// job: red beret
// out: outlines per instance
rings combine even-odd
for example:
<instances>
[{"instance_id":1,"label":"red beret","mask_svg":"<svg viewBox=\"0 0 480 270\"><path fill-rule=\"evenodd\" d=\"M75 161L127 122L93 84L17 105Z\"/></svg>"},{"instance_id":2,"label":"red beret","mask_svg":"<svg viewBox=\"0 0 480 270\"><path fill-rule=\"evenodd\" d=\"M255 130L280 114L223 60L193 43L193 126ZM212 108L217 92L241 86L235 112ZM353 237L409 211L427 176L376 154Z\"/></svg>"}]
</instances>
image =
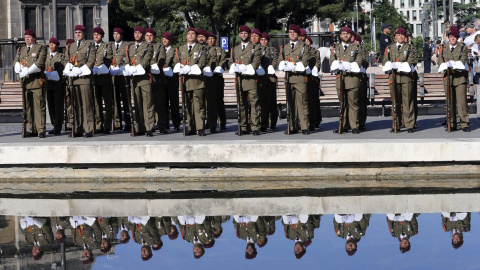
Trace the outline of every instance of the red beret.
<instances>
[{"instance_id":1,"label":"red beret","mask_svg":"<svg viewBox=\"0 0 480 270\"><path fill-rule=\"evenodd\" d=\"M311 45L313 44L313 40L312 39L310 36L307 36L306 39L309 40Z\"/></svg>"},{"instance_id":2,"label":"red beret","mask_svg":"<svg viewBox=\"0 0 480 270\"><path fill-rule=\"evenodd\" d=\"M307 34L306 30L303 28L300 29L300 34L298 35L302 36L306 36Z\"/></svg>"},{"instance_id":3,"label":"red beret","mask_svg":"<svg viewBox=\"0 0 480 270\"><path fill-rule=\"evenodd\" d=\"M155 36L157 35L156 31L154 29L150 28L146 28L145 31L145 33L150 33Z\"/></svg>"},{"instance_id":4,"label":"red beret","mask_svg":"<svg viewBox=\"0 0 480 270\"><path fill-rule=\"evenodd\" d=\"M270 37L268 33L264 32L264 34L263 32L261 37L270 41Z\"/></svg>"},{"instance_id":5,"label":"red beret","mask_svg":"<svg viewBox=\"0 0 480 270\"><path fill-rule=\"evenodd\" d=\"M304 249L301 253L295 254L296 259L300 259L305 255L306 251L306 249Z\"/></svg>"},{"instance_id":6,"label":"red beret","mask_svg":"<svg viewBox=\"0 0 480 270\"><path fill-rule=\"evenodd\" d=\"M239 27L239 32L246 32L250 33L251 31L251 30L248 26L244 25L243 25Z\"/></svg>"},{"instance_id":7,"label":"red beret","mask_svg":"<svg viewBox=\"0 0 480 270\"><path fill-rule=\"evenodd\" d=\"M257 34L260 38L261 36L261 32L257 29L253 29L251 33L253 34Z\"/></svg>"},{"instance_id":8,"label":"red beret","mask_svg":"<svg viewBox=\"0 0 480 270\"><path fill-rule=\"evenodd\" d=\"M342 27L340 32L346 32L351 34L354 35L355 33L351 28L344 26L346 27Z\"/></svg>"},{"instance_id":9,"label":"red beret","mask_svg":"<svg viewBox=\"0 0 480 270\"><path fill-rule=\"evenodd\" d=\"M35 32L31 29L26 29L24 33L24 35L29 35L35 38L36 38L36 36Z\"/></svg>"},{"instance_id":10,"label":"red beret","mask_svg":"<svg viewBox=\"0 0 480 270\"><path fill-rule=\"evenodd\" d=\"M452 26L450 27L449 36L452 35L458 39L460 37L458 28L454 26Z\"/></svg>"},{"instance_id":11,"label":"red beret","mask_svg":"<svg viewBox=\"0 0 480 270\"><path fill-rule=\"evenodd\" d=\"M404 28L400 27L396 29L395 34L395 35L397 34L401 34L406 35L406 30Z\"/></svg>"},{"instance_id":12,"label":"red beret","mask_svg":"<svg viewBox=\"0 0 480 270\"><path fill-rule=\"evenodd\" d=\"M202 35L206 37L207 38L209 37L208 32L205 30L201 29L197 29L197 35Z\"/></svg>"},{"instance_id":13,"label":"red beret","mask_svg":"<svg viewBox=\"0 0 480 270\"><path fill-rule=\"evenodd\" d=\"M411 37L411 34L407 32L406 35L406 37Z\"/></svg>"},{"instance_id":14,"label":"red beret","mask_svg":"<svg viewBox=\"0 0 480 270\"><path fill-rule=\"evenodd\" d=\"M172 33L168 32L164 32L162 35L162 37L167 39L168 40L173 40L173 36Z\"/></svg>"},{"instance_id":15,"label":"red beret","mask_svg":"<svg viewBox=\"0 0 480 270\"><path fill-rule=\"evenodd\" d=\"M145 32L144 28L140 26L136 26L134 29L134 32L138 31L142 33L143 34L145 34Z\"/></svg>"},{"instance_id":16,"label":"red beret","mask_svg":"<svg viewBox=\"0 0 480 270\"><path fill-rule=\"evenodd\" d=\"M292 30L300 35L301 32L299 27L297 25L293 24L292 23L289 27L289 30Z\"/></svg>"},{"instance_id":17,"label":"red beret","mask_svg":"<svg viewBox=\"0 0 480 270\"><path fill-rule=\"evenodd\" d=\"M83 31L84 32L85 31L85 27L82 25L75 25L74 30L75 31Z\"/></svg>"},{"instance_id":18,"label":"red beret","mask_svg":"<svg viewBox=\"0 0 480 270\"><path fill-rule=\"evenodd\" d=\"M75 42L74 39L67 39L66 42L66 46L68 46L70 44Z\"/></svg>"},{"instance_id":19,"label":"red beret","mask_svg":"<svg viewBox=\"0 0 480 270\"><path fill-rule=\"evenodd\" d=\"M188 27L187 29L187 33L191 31L194 31L197 35L197 29L196 29L192 27Z\"/></svg>"},{"instance_id":20,"label":"red beret","mask_svg":"<svg viewBox=\"0 0 480 270\"><path fill-rule=\"evenodd\" d=\"M357 32L355 35L355 41L361 42L362 41L361 37Z\"/></svg>"},{"instance_id":21,"label":"red beret","mask_svg":"<svg viewBox=\"0 0 480 270\"><path fill-rule=\"evenodd\" d=\"M53 43L57 45L58 47L60 44L57 38L53 37L49 39L49 43Z\"/></svg>"},{"instance_id":22,"label":"red beret","mask_svg":"<svg viewBox=\"0 0 480 270\"><path fill-rule=\"evenodd\" d=\"M95 27L93 30L93 33L97 33L103 35L105 34L103 29L99 27Z\"/></svg>"},{"instance_id":23,"label":"red beret","mask_svg":"<svg viewBox=\"0 0 480 270\"><path fill-rule=\"evenodd\" d=\"M56 240L56 243L59 245L65 242L65 237L63 237L61 238Z\"/></svg>"},{"instance_id":24,"label":"red beret","mask_svg":"<svg viewBox=\"0 0 480 270\"><path fill-rule=\"evenodd\" d=\"M208 32L209 37L215 37L213 38L217 39L217 36L212 32Z\"/></svg>"},{"instance_id":25,"label":"red beret","mask_svg":"<svg viewBox=\"0 0 480 270\"><path fill-rule=\"evenodd\" d=\"M117 32L119 34L123 36L124 32L123 29L119 28L114 28L113 32Z\"/></svg>"}]
</instances>

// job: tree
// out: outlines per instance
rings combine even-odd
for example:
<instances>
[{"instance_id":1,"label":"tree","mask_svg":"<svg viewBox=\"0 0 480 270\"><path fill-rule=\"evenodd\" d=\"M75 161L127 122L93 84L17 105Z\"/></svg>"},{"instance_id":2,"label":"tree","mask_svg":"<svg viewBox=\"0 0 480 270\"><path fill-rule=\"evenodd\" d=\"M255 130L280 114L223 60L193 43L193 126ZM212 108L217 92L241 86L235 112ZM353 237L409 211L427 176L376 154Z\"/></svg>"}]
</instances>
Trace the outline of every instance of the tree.
<instances>
[{"instance_id":1,"label":"tree","mask_svg":"<svg viewBox=\"0 0 480 270\"><path fill-rule=\"evenodd\" d=\"M478 14L476 13L480 13L480 8L477 3L467 3L469 4L454 3L454 16L458 18L460 18L466 21L470 21Z\"/></svg>"}]
</instances>

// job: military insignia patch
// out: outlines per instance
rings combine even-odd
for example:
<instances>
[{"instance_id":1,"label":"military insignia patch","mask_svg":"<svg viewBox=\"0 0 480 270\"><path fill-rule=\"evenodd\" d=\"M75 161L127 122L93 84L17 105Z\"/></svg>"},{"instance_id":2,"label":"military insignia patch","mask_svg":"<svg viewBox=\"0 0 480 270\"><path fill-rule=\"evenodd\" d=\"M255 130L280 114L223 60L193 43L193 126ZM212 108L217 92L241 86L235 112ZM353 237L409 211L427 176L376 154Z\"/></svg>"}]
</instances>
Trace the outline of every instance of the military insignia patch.
<instances>
[{"instance_id":1,"label":"military insignia patch","mask_svg":"<svg viewBox=\"0 0 480 270\"><path fill-rule=\"evenodd\" d=\"M407 51L404 51L404 55L406 56L407 55Z\"/></svg>"},{"instance_id":2,"label":"military insignia patch","mask_svg":"<svg viewBox=\"0 0 480 270\"><path fill-rule=\"evenodd\" d=\"M385 39L385 42L388 42L388 39Z\"/></svg>"},{"instance_id":3,"label":"military insignia patch","mask_svg":"<svg viewBox=\"0 0 480 270\"><path fill-rule=\"evenodd\" d=\"M350 51L351 56L354 56L354 51Z\"/></svg>"},{"instance_id":4,"label":"military insignia patch","mask_svg":"<svg viewBox=\"0 0 480 270\"><path fill-rule=\"evenodd\" d=\"M300 59L300 56L296 56L297 59Z\"/></svg>"},{"instance_id":5,"label":"military insignia patch","mask_svg":"<svg viewBox=\"0 0 480 270\"><path fill-rule=\"evenodd\" d=\"M196 59L198 55L198 52L194 52L194 57L192 58Z\"/></svg>"},{"instance_id":6,"label":"military insignia patch","mask_svg":"<svg viewBox=\"0 0 480 270\"><path fill-rule=\"evenodd\" d=\"M34 53L30 54L34 57L36 57L36 53Z\"/></svg>"}]
</instances>

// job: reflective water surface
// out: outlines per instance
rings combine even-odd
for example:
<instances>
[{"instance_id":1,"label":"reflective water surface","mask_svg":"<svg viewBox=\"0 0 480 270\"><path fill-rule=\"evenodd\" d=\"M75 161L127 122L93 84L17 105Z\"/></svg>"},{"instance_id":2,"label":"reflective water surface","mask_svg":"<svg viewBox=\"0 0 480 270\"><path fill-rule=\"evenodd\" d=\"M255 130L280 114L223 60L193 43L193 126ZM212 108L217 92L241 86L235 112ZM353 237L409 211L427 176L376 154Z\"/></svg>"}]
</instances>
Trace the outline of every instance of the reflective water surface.
<instances>
[{"instance_id":1,"label":"reflective water surface","mask_svg":"<svg viewBox=\"0 0 480 270\"><path fill-rule=\"evenodd\" d=\"M340 213L336 214L304 213L293 213L277 216L266 215L262 216L236 214L212 216L189 215L165 216L122 216L64 216L60 217L23 215L19 216L0 216L0 269L228 269L304 268L321 269L364 269L368 267L375 269L478 269L480 260L480 217L476 208L468 212L409 213Z\"/></svg>"}]
</instances>

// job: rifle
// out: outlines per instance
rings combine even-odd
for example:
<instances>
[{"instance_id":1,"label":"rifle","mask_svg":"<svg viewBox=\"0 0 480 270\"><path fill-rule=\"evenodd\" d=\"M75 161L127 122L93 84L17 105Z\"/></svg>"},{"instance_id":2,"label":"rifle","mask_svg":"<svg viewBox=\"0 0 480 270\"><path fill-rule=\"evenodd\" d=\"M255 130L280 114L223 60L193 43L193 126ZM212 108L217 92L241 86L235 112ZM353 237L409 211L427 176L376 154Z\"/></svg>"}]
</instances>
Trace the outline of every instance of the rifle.
<instances>
[{"instance_id":1,"label":"rifle","mask_svg":"<svg viewBox=\"0 0 480 270\"><path fill-rule=\"evenodd\" d=\"M235 87L237 103L237 135L240 136L241 136L242 133L241 128L241 107L240 103L241 99L241 94L240 90L241 78L240 73L236 72L235 75Z\"/></svg>"},{"instance_id":2,"label":"rifle","mask_svg":"<svg viewBox=\"0 0 480 270\"><path fill-rule=\"evenodd\" d=\"M181 94L182 102L182 112L183 132L183 136L185 136L187 135L186 128L186 100L185 93L186 95L185 82L185 75L183 74L182 73L179 77L179 82ZM178 54L178 49L179 48L175 49L175 54L179 63L181 64L181 60ZM186 60L184 64L184 65L188 65L188 60Z\"/></svg>"},{"instance_id":3,"label":"rifle","mask_svg":"<svg viewBox=\"0 0 480 270\"><path fill-rule=\"evenodd\" d=\"M126 92L129 103L128 106L129 106L131 122L131 137L135 137L135 117L134 105L132 105L132 96L133 98L133 103L135 96L134 98L133 80L133 76L131 76L130 81L126 76L125 79L127 84L129 88ZM130 60L129 53L129 49L130 45L127 45L126 50L126 57L131 65L136 65L135 60L135 58L134 58Z\"/></svg>"},{"instance_id":4,"label":"rifle","mask_svg":"<svg viewBox=\"0 0 480 270\"><path fill-rule=\"evenodd\" d=\"M289 82L290 72L285 72L285 79L284 83L285 85L286 103L287 124L287 129L285 132L285 134L290 135L291 125L291 121L290 105L291 101L290 98L291 90L291 86Z\"/></svg>"},{"instance_id":5,"label":"rifle","mask_svg":"<svg viewBox=\"0 0 480 270\"><path fill-rule=\"evenodd\" d=\"M341 71L339 71L339 76L338 74L340 81L339 93L340 111L339 122L338 131L337 129L338 134L342 134L343 118L344 118L345 108L344 83L343 72Z\"/></svg>"},{"instance_id":6,"label":"rifle","mask_svg":"<svg viewBox=\"0 0 480 270\"><path fill-rule=\"evenodd\" d=\"M453 81L452 79L451 81L452 68L448 68L447 71L447 79L446 77L447 82L446 101L446 107L447 127L447 131L450 132L451 132L452 125L451 127L452 112L452 105L451 103L452 99L452 95L451 90L452 92L452 87L451 85Z\"/></svg>"},{"instance_id":7,"label":"rifle","mask_svg":"<svg viewBox=\"0 0 480 270\"><path fill-rule=\"evenodd\" d=\"M68 81L69 86L68 86L70 94L71 100L71 111L72 115L71 116L73 124L72 123L71 137L74 138L75 136L76 123L75 122L76 115L75 110L75 100L73 88L73 80L71 76L70 78L69 76Z\"/></svg>"},{"instance_id":8,"label":"rifle","mask_svg":"<svg viewBox=\"0 0 480 270\"><path fill-rule=\"evenodd\" d=\"M396 89L397 85L396 83L397 75L397 71L395 70L393 70L393 77L392 100L392 104L393 122L393 129L394 133L397 133L399 129L398 126L397 106L397 102Z\"/></svg>"},{"instance_id":9,"label":"rifle","mask_svg":"<svg viewBox=\"0 0 480 270\"><path fill-rule=\"evenodd\" d=\"M23 120L22 125L22 138L25 138L26 128L26 101L25 94L26 88L22 86L22 116ZM20 48L22 47L18 47L17 50L17 62L21 63L20 62Z\"/></svg>"}]
</instances>

